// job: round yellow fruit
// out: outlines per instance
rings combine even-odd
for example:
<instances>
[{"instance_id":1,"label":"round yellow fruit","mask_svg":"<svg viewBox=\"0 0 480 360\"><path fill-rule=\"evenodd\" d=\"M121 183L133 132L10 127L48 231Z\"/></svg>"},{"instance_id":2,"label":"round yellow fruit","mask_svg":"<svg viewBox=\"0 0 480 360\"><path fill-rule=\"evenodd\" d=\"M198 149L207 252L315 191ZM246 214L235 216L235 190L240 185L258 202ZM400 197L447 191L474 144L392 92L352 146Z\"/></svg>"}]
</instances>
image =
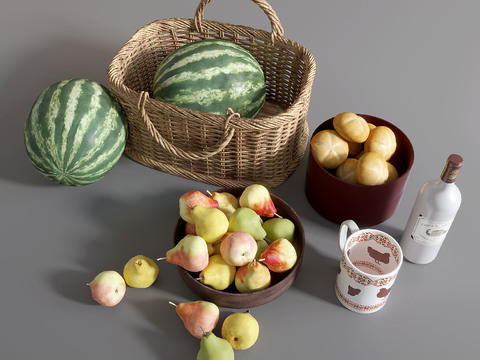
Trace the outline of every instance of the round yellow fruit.
<instances>
[{"instance_id":1,"label":"round yellow fruit","mask_svg":"<svg viewBox=\"0 0 480 360\"><path fill-rule=\"evenodd\" d=\"M327 169L333 169L339 166L344 161L347 159L349 151L348 142L341 137L335 130L322 130L313 136L310 143L313 155L320 165Z\"/></svg>"},{"instance_id":2,"label":"round yellow fruit","mask_svg":"<svg viewBox=\"0 0 480 360\"><path fill-rule=\"evenodd\" d=\"M383 157L379 154L375 152L367 152L358 160L358 164L356 170L356 175L358 183L365 185L378 185L383 184L387 181L389 173L387 163Z\"/></svg>"},{"instance_id":3,"label":"round yellow fruit","mask_svg":"<svg viewBox=\"0 0 480 360\"><path fill-rule=\"evenodd\" d=\"M138 255L133 257L128 261L124 267L123 274L125 281L130 287L137 288L146 288L150 286L154 283L157 278L159 271L159 267L155 261L145 256L141 255Z\"/></svg>"},{"instance_id":4,"label":"round yellow fruit","mask_svg":"<svg viewBox=\"0 0 480 360\"><path fill-rule=\"evenodd\" d=\"M228 316L224 321L222 327L222 338L228 341L235 350L244 350L253 346L257 340L259 335L259 325L256 319L247 311L243 313L235 313Z\"/></svg>"},{"instance_id":5,"label":"round yellow fruit","mask_svg":"<svg viewBox=\"0 0 480 360\"><path fill-rule=\"evenodd\" d=\"M370 131L368 124L365 119L351 112L344 112L335 116L333 120L333 126L337 133L345 139L352 142L358 143L362 143L366 141L369 135Z\"/></svg>"}]
</instances>

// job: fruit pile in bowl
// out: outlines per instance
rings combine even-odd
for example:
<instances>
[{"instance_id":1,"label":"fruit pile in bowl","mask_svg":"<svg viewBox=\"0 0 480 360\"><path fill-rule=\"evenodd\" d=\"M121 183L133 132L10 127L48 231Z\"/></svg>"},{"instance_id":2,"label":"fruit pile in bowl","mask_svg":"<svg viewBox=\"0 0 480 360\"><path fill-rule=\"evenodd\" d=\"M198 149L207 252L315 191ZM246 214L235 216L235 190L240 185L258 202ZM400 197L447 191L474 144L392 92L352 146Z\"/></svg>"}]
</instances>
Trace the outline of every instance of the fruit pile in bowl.
<instances>
[{"instance_id":1,"label":"fruit pile in bowl","mask_svg":"<svg viewBox=\"0 0 480 360\"><path fill-rule=\"evenodd\" d=\"M270 192L263 185L256 184L243 188L227 188L205 193L196 190L185 193L179 199L180 218L176 225L174 233L174 247L167 251L165 260L178 266L181 277L189 288L201 298L221 306L233 308L250 308L270 302L285 292L292 284L299 271L302 260L305 243L304 229L295 211L284 201Z\"/></svg>"}]
</instances>

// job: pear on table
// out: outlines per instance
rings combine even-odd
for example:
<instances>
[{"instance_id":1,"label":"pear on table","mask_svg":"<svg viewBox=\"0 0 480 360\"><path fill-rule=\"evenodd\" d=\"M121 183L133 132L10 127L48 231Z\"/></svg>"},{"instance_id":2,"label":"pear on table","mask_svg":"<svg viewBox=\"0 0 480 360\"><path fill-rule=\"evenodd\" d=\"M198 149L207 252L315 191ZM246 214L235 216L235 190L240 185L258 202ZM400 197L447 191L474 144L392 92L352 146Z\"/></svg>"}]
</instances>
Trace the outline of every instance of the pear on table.
<instances>
[{"instance_id":1,"label":"pear on table","mask_svg":"<svg viewBox=\"0 0 480 360\"><path fill-rule=\"evenodd\" d=\"M222 338L226 339L231 345L234 350L245 350L253 346L257 340L259 335L259 325L256 319L248 311L243 313L234 313L227 316L222 325Z\"/></svg>"},{"instance_id":2,"label":"pear on table","mask_svg":"<svg viewBox=\"0 0 480 360\"><path fill-rule=\"evenodd\" d=\"M118 272L111 270L100 272L90 283L87 283L91 291L92 298L102 306L111 307L117 305L124 297L126 290L126 284L122 276Z\"/></svg>"},{"instance_id":3,"label":"pear on table","mask_svg":"<svg viewBox=\"0 0 480 360\"><path fill-rule=\"evenodd\" d=\"M271 243L265 250L261 255L260 261L268 267L271 271L279 273L287 271L291 269L295 264L297 260L297 255L296 251L294 247L290 241L286 239L280 238Z\"/></svg>"},{"instance_id":4,"label":"pear on table","mask_svg":"<svg viewBox=\"0 0 480 360\"><path fill-rule=\"evenodd\" d=\"M188 330L191 335L201 340L203 333L213 331L218 322L220 312L218 306L211 302L200 300L199 301L187 302L180 302L178 305L172 302L168 302L175 307L177 313L182 320L186 329Z\"/></svg>"},{"instance_id":5,"label":"pear on table","mask_svg":"<svg viewBox=\"0 0 480 360\"><path fill-rule=\"evenodd\" d=\"M243 231L251 234L254 238L256 240L264 239L266 235L266 231L262 228L263 221L261 217L253 210L245 207L241 207L230 215L229 222L228 232Z\"/></svg>"},{"instance_id":6,"label":"pear on table","mask_svg":"<svg viewBox=\"0 0 480 360\"><path fill-rule=\"evenodd\" d=\"M260 184L254 184L245 188L240 197L239 202L240 206L243 207L249 208L255 211L258 215L268 217L273 217L276 213L276 209L274 204L271 198L269 190L264 186Z\"/></svg>"},{"instance_id":7,"label":"pear on table","mask_svg":"<svg viewBox=\"0 0 480 360\"><path fill-rule=\"evenodd\" d=\"M170 263L178 265L184 268L185 270L193 272L200 272L208 265L209 257L207 244L202 237L194 235L187 235L179 241L174 247L166 252L166 257L157 259L158 260L165 260Z\"/></svg>"},{"instance_id":8,"label":"pear on table","mask_svg":"<svg viewBox=\"0 0 480 360\"><path fill-rule=\"evenodd\" d=\"M243 266L254 260L257 250L257 244L253 236L246 232L240 231L234 231L236 232L226 234L220 245L220 252L225 262L233 266Z\"/></svg>"},{"instance_id":9,"label":"pear on table","mask_svg":"<svg viewBox=\"0 0 480 360\"><path fill-rule=\"evenodd\" d=\"M219 205L217 201L213 199L199 191L195 190L186 193L182 195L179 199L179 209L181 218L188 223L194 223L194 221L191 214L191 210L197 205L205 208L217 208L218 210Z\"/></svg>"},{"instance_id":10,"label":"pear on table","mask_svg":"<svg viewBox=\"0 0 480 360\"><path fill-rule=\"evenodd\" d=\"M123 272L123 276L127 285L134 288L147 288L153 284L156 280L159 272L159 267L155 261L143 255L138 255L133 257L125 264Z\"/></svg>"},{"instance_id":11,"label":"pear on table","mask_svg":"<svg viewBox=\"0 0 480 360\"><path fill-rule=\"evenodd\" d=\"M195 225L196 234L204 239L208 243L212 244L220 240L224 236L228 229L229 225L229 221L226 215L220 210L216 208L207 208L197 205L190 211Z\"/></svg>"},{"instance_id":12,"label":"pear on table","mask_svg":"<svg viewBox=\"0 0 480 360\"><path fill-rule=\"evenodd\" d=\"M255 260L245 265L240 267L239 267L235 275L235 285L237 289L240 293L249 293L262 290L268 288L271 283L271 276L270 271L265 265Z\"/></svg>"},{"instance_id":13,"label":"pear on table","mask_svg":"<svg viewBox=\"0 0 480 360\"><path fill-rule=\"evenodd\" d=\"M234 280L236 271L236 267L231 265L226 262L220 254L216 254L211 256L210 255L209 263L205 269L203 269L198 278L200 282L213 288L217 290L224 290L232 284Z\"/></svg>"},{"instance_id":14,"label":"pear on table","mask_svg":"<svg viewBox=\"0 0 480 360\"><path fill-rule=\"evenodd\" d=\"M200 349L197 355L197 360L234 360L234 352L232 347L228 341L224 339L217 336L211 332L207 332L202 335L200 346Z\"/></svg>"}]
</instances>

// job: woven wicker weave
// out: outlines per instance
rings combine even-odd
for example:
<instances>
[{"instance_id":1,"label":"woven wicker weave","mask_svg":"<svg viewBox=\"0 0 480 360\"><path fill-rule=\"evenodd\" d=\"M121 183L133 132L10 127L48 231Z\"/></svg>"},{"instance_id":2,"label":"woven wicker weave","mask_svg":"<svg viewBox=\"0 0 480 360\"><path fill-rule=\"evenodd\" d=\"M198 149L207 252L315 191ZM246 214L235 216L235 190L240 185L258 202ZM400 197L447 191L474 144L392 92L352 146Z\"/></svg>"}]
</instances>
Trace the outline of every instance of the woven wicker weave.
<instances>
[{"instance_id":1,"label":"woven wicker weave","mask_svg":"<svg viewBox=\"0 0 480 360\"><path fill-rule=\"evenodd\" d=\"M253 183L259 183L269 187L280 185L294 172L303 156L308 142L307 114L315 71L315 62L310 52L300 45L283 37L283 29L273 9L263 0L253 0L268 15L272 28L271 32L203 19L203 10L210 0L201 0L193 19L168 19L156 21L138 30L113 59L108 69L108 80L112 93L118 98L128 118L129 132L125 153L134 160L144 165L164 172L218 186L246 186ZM159 64L171 52L186 43L209 38L223 39L232 41L247 49L257 60L264 71L266 83L266 104L255 119L243 118L228 108L225 116L201 112L165 103L150 97L155 72Z\"/></svg>"}]
</instances>

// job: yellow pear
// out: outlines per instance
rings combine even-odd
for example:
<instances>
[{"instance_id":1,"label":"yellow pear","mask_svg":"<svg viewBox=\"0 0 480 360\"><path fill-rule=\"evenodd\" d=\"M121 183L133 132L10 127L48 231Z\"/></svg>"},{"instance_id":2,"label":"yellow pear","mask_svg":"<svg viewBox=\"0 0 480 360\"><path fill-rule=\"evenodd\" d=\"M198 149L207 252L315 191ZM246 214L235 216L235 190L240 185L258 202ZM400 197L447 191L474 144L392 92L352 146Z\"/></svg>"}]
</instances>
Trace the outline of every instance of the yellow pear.
<instances>
[{"instance_id":1,"label":"yellow pear","mask_svg":"<svg viewBox=\"0 0 480 360\"><path fill-rule=\"evenodd\" d=\"M244 350L249 348L254 345L258 338L259 334L259 325L256 319L247 311L243 313L234 313L230 315L224 320L221 331L222 337L230 343L235 350Z\"/></svg>"},{"instance_id":2,"label":"yellow pear","mask_svg":"<svg viewBox=\"0 0 480 360\"><path fill-rule=\"evenodd\" d=\"M235 210L239 208L239 202L237 198L233 195L227 192L213 192L212 194L212 198L218 202L219 208L222 211L229 217Z\"/></svg>"},{"instance_id":3,"label":"yellow pear","mask_svg":"<svg viewBox=\"0 0 480 360\"><path fill-rule=\"evenodd\" d=\"M159 272L159 268L155 261L145 256L141 255L138 255L133 257L125 264L123 272L123 276L126 282L130 287L139 288L146 288L150 286L154 283L157 278Z\"/></svg>"},{"instance_id":4,"label":"yellow pear","mask_svg":"<svg viewBox=\"0 0 480 360\"><path fill-rule=\"evenodd\" d=\"M197 235L202 237L206 242L212 244L220 240L224 236L228 229L229 225L229 221L226 215L220 210L216 208L207 208L200 206L194 206L191 212L192 217L194 221L195 226Z\"/></svg>"},{"instance_id":5,"label":"yellow pear","mask_svg":"<svg viewBox=\"0 0 480 360\"><path fill-rule=\"evenodd\" d=\"M200 273L199 279L202 284L208 285L217 290L223 290L229 287L233 283L235 276L236 271L236 267L229 264L225 262L220 254L210 256L209 263L205 269Z\"/></svg>"}]
</instances>

